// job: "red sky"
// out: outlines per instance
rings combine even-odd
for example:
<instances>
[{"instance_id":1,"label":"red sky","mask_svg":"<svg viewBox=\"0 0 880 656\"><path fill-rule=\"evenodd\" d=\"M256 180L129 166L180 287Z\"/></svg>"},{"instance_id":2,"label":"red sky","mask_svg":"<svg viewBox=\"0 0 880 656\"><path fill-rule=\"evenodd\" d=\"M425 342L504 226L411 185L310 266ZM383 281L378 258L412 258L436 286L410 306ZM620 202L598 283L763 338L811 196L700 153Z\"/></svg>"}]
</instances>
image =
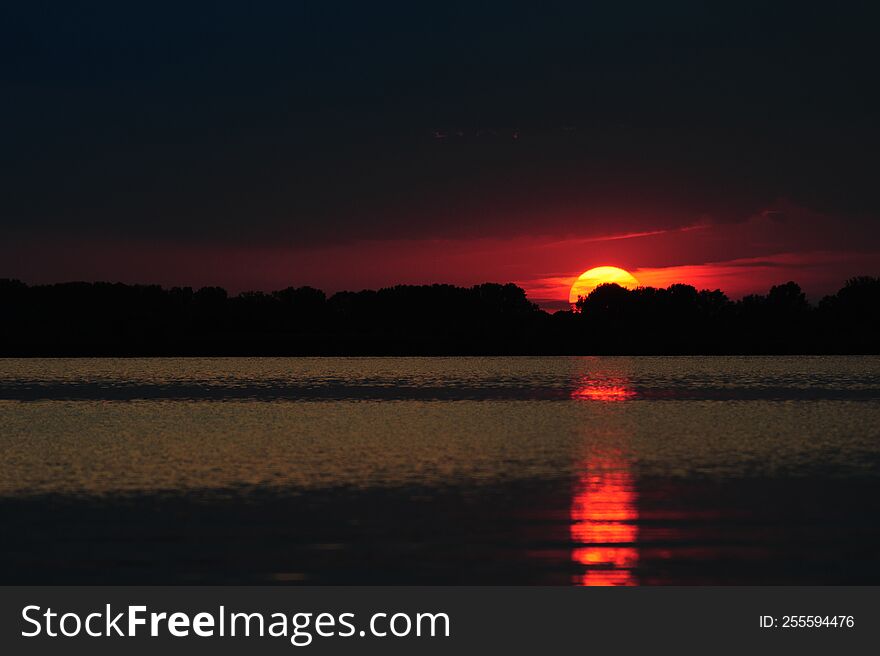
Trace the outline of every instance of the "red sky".
<instances>
[{"instance_id":1,"label":"red sky","mask_svg":"<svg viewBox=\"0 0 880 656\"><path fill-rule=\"evenodd\" d=\"M564 308L572 280L585 270L598 265L618 265L632 272L642 284L662 287L679 281L701 288L720 288L734 298L750 293L765 293L771 285L795 279L813 299L837 290L848 277L880 271L880 252L861 245L873 243L851 222L844 231L833 218L780 203L744 221L723 223L706 221L671 229L651 228L650 216L643 220L644 230L618 234L612 224L584 235L531 235L429 239L379 239L343 241L323 246L239 246L219 244L177 244L138 240L101 240L32 243L12 252L0 252L14 274L31 283L71 280L103 280L197 286L218 284L235 292L253 289L271 290L288 286L313 285L329 293L407 283L416 284L440 282L469 285L487 281L514 282L525 288L530 298L550 310Z\"/></svg>"},{"instance_id":2,"label":"red sky","mask_svg":"<svg viewBox=\"0 0 880 656\"><path fill-rule=\"evenodd\" d=\"M315 3L305 13L297 2L258 3L100 3L101 9L85 11L78 3L11 3L15 11L0 23L0 80L3 141L0 150L0 276L36 283L97 280L191 286L221 285L233 292L313 285L329 293L407 283L516 282L546 309L564 307L570 282L581 272L601 264L626 268L647 286L682 282L726 291L733 298L794 279L814 299L839 289L849 276L880 274L880 203L875 172L880 133L875 2L846 11L786 3L587 3L433 3Z\"/></svg>"}]
</instances>

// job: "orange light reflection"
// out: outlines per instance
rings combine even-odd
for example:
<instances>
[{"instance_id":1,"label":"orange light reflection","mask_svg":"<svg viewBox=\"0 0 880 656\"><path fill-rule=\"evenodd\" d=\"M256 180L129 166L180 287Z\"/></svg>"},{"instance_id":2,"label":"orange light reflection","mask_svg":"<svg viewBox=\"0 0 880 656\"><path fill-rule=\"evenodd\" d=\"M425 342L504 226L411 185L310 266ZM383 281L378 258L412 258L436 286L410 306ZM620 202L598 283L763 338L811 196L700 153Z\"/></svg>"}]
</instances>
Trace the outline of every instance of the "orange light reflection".
<instances>
[{"instance_id":1,"label":"orange light reflection","mask_svg":"<svg viewBox=\"0 0 880 656\"><path fill-rule=\"evenodd\" d=\"M610 377L592 378L585 376L578 387L572 391L571 398L577 400L586 400L606 402L623 401L635 397L636 393L623 378Z\"/></svg>"},{"instance_id":2,"label":"orange light reflection","mask_svg":"<svg viewBox=\"0 0 880 656\"><path fill-rule=\"evenodd\" d=\"M587 586L629 586L638 584L634 573L639 557L637 546L638 530L637 494L630 464L617 449L588 457L585 461L572 498L570 521L571 540L574 545L571 558L585 571L575 577L575 584ZM594 371L583 376L571 394L572 399L608 403L625 401L637 396L627 377L619 372L602 372Z\"/></svg>"},{"instance_id":3,"label":"orange light reflection","mask_svg":"<svg viewBox=\"0 0 880 656\"><path fill-rule=\"evenodd\" d=\"M585 466L585 472L578 481L571 508L571 540L578 546L573 549L572 561L587 568L584 573L576 577L575 584L587 586L630 586L638 584L633 571L638 562L638 551L636 547L638 532L636 522L638 518L637 497L632 474L623 460L609 459L588 461Z\"/></svg>"}]
</instances>

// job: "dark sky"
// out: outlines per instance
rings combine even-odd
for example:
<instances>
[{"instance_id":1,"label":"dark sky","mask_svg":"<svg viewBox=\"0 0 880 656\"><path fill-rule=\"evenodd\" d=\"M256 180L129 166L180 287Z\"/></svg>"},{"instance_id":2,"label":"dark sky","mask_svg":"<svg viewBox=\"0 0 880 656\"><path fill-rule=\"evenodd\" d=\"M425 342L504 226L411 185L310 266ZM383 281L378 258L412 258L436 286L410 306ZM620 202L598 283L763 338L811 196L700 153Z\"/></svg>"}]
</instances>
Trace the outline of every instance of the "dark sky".
<instances>
[{"instance_id":1,"label":"dark sky","mask_svg":"<svg viewBox=\"0 0 880 656\"><path fill-rule=\"evenodd\" d=\"M877 195L880 98L877 85L879 11L870 3L554 2L29 2L5 2L0 10L1 221L0 274L35 281L101 278L169 284L223 284L235 288L315 284L330 290L406 282L516 280L537 294L595 264L614 264L643 271L644 280L733 284L730 278L692 267L737 267L737 292L796 275L824 294L850 274L880 272L880 202Z\"/></svg>"}]
</instances>

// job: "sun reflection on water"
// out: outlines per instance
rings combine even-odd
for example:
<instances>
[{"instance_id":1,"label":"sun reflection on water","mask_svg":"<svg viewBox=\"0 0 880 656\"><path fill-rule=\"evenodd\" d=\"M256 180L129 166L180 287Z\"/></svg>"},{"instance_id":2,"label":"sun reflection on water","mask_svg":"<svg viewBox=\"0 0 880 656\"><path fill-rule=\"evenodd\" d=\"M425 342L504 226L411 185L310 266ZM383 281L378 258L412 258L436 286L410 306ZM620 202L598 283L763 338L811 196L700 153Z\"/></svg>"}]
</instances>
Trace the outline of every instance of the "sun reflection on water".
<instances>
[{"instance_id":1,"label":"sun reflection on water","mask_svg":"<svg viewBox=\"0 0 880 656\"><path fill-rule=\"evenodd\" d=\"M585 463L584 472L577 483L571 506L571 540L576 546L571 553L573 562L585 568L584 572L576 577L575 584L587 586L625 586L638 584L633 571L638 562L638 551L636 547L638 532L636 522L638 518L637 495L632 475L622 459L605 458L589 460Z\"/></svg>"},{"instance_id":2,"label":"sun reflection on water","mask_svg":"<svg viewBox=\"0 0 880 656\"><path fill-rule=\"evenodd\" d=\"M636 393L625 379L618 377L589 377L585 376L571 394L572 399L605 402L611 402L624 401L635 397Z\"/></svg>"},{"instance_id":3,"label":"sun reflection on water","mask_svg":"<svg viewBox=\"0 0 880 656\"><path fill-rule=\"evenodd\" d=\"M617 449L607 453L593 454L584 461L579 479L576 483L571 506L571 540L576 545L572 552L572 561L585 571L575 577L575 584L587 586L627 586L638 585L634 572L639 556L637 548L638 528L637 494L632 471L625 457ZM618 375L598 375L594 373L581 379L571 395L573 399L606 403L622 402L637 395L626 378Z\"/></svg>"}]
</instances>

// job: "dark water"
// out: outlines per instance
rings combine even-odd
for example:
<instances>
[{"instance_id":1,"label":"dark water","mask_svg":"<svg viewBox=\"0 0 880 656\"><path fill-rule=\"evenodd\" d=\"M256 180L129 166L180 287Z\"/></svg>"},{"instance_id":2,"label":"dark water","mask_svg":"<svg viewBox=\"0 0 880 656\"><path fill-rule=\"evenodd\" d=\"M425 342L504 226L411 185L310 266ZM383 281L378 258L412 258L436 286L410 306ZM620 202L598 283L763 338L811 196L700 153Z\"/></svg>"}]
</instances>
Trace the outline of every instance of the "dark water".
<instances>
[{"instance_id":1,"label":"dark water","mask_svg":"<svg viewBox=\"0 0 880 656\"><path fill-rule=\"evenodd\" d=\"M879 583L880 570L880 357L809 358L609 358L0 360L0 583L504 583L605 585L725 583Z\"/></svg>"}]
</instances>

